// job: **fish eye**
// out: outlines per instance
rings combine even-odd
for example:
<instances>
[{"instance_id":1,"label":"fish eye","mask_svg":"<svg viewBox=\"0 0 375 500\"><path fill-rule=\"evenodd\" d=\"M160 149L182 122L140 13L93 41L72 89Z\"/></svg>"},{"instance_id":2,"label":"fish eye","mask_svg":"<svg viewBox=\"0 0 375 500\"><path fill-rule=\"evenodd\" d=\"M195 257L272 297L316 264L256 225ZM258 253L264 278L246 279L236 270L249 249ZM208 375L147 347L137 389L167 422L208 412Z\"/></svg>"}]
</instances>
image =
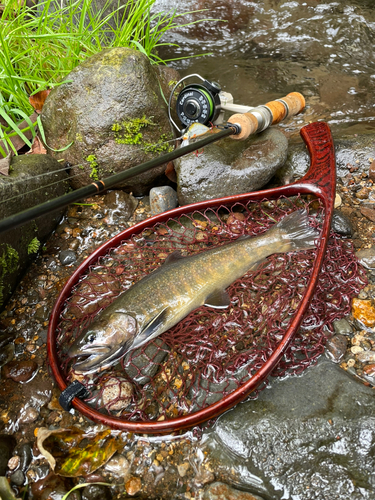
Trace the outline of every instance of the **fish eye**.
<instances>
[{"instance_id":1,"label":"fish eye","mask_svg":"<svg viewBox=\"0 0 375 500\"><path fill-rule=\"evenodd\" d=\"M90 343L93 343L95 339L95 335L94 334L90 334L92 335L89 335L88 340Z\"/></svg>"}]
</instances>

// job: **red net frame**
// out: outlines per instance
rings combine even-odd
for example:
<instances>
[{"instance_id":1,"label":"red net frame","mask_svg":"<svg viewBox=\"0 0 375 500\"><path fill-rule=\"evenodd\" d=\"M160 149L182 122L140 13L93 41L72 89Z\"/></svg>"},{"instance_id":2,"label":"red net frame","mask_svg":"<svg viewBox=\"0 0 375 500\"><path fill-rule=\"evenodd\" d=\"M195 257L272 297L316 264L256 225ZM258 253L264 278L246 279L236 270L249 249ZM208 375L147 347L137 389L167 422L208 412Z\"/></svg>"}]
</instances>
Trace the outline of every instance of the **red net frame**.
<instances>
[{"instance_id":1,"label":"red net frame","mask_svg":"<svg viewBox=\"0 0 375 500\"><path fill-rule=\"evenodd\" d=\"M187 428L217 416L244 399L262 383L271 372L279 374L301 371L323 351L324 338L321 334L324 321L320 320L320 334L313 338L316 319L325 317L327 322L333 321L335 314L349 313L349 301L341 302L343 296L341 292L329 302L331 311L327 311L326 296L330 287L329 281L321 288L303 325L306 334L310 336L308 343L296 336L315 289L328 243L335 191L335 165L333 141L327 124L319 122L305 127L300 131L312 157L310 169L303 179L287 186L184 206L148 219L122 232L97 249L75 272L67 282L54 307L49 326L47 348L51 368L60 389L64 390L69 380L68 361L56 347L66 343L102 309L137 278L153 270L184 240L186 253L193 253L206 246L208 235L212 244L219 244L244 234L254 234L265 230L292 209L305 204L300 195L313 194L320 202L322 219L321 234L317 250L284 256L272 256L252 276L251 283L256 283L257 290L275 291L284 278L277 270L289 259L290 280L300 284L293 297L268 294L268 306L285 312L282 318L263 317L261 309L265 305L256 302L250 316L256 317L257 307L261 321L249 319L240 335L243 349L238 349L236 343L246 309L240 306L230 318L231 326L225 312L220 314L207 308L199 308L172 329L153 341L154 349L144 347L141 353L150 364L155 362L154 356L167 351L167 362L158 360L159 373L146 384L137 384L123 369L101 375L99 381L81 380L92 392L87 402L96 403L96 409L75 397L73 406L89 418L118 429L140 433L161 433ZM249 305L252 291L241 289L242 280L238 280L228 289L233 301ZM121 410L121 400L126 400L129 380L135 385L135 392L145 391L131 410ZM356 262L349 256L341 264L341 282L357 273ZM329 249L336 254L331 262L336 264L334 271L337 276L337 251L341 248L341 257L345 254L345 243L335 240ZM131 353L126 362L133 367L133 378L138 380L142 375ZM131 267L122 259L128 252L139 253L138 260L133 258ZM102 298L100 304L89 299L100 293ZM255 329L260 340L252 350ZM171 220L181 228L171 232ZM105 404L104 391L113 397ZM157 400L159 407L157 412L153 411L152 405ZM190 218L191 224L181 223L181 218ZM292 204L285 198L298 196ZM236 322L236 314L241 315L241 321ZM224 374L222 357L226 357ZM159 390L170 393L166 398ZM154 235L161 233L156 243ZM358 293L359 285L352 293ZM215 346L210 352L210 343Z\"/></svg>"}]
</instances>

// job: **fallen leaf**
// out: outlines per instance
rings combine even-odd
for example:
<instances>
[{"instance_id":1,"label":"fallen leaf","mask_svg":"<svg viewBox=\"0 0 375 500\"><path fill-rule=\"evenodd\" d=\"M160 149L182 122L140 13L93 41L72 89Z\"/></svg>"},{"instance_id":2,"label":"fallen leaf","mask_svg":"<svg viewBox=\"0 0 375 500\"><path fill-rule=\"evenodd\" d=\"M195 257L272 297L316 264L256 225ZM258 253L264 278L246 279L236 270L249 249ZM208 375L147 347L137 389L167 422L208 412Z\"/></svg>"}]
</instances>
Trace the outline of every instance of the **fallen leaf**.
<instances>
[{"instance_id":1,"label":"fallen leaf","mask_svg":"<svg viewBox=\"0 0 375 500\"><path fill-rule=\"evenodd\" d=\"M24 154L47 154L47 150L44 147L41 141L37 135L34 138L31 149L27 152Z\"/></svg>"},{"instance_id":2,"label":"fallen leaf","mask_svg":"<svg viewBox=\"0 0 375 500\"><path fill-rule=\"evenodd\" d=\"M7 176L9 176L9 170L11 162L11 160L13 156L13 152L12 151L4 158L0 159L0 174Z\"/></svg>"},{"instance_id":3,"label":"fallen leaf","mask_svg":"<svg viewBox=\"0 0 375 500\"><path fill-rule=\"evenodd\" d=\"M175 170L174 167L173 161L170 161L167 165L165 172L165 174L169 180L170 180L175 183L177 182L177 175Z\"/></svg>"},{"instance_id":4,"label":"fallen leaf","mask_svg":"<svg viewBox=\"0 0 375 500\"><path fill-rule=\"evenodd\" d=\"M122 440L111 435L111 431L107 430L100 432L93 436L85 434L81 429L76 428L61 430L49 430L41 427L38 431L37 447L48 461L56 474L66 477L86 476L94 472L108 461L113 455L113 454L124 446Z\"/></svg>"},{"instance_id":5,"label":"fallen leaf","mask_svg":"<svg viewBox=\"0 0 375 500\"><path fill-rule=\"evenodd\" d=\"M42 111L43 106L46 99L50 92L50 90L43 90L34 94L29 97L29 101L30 103L39 115Z\"/></svg>"}]
</instances>

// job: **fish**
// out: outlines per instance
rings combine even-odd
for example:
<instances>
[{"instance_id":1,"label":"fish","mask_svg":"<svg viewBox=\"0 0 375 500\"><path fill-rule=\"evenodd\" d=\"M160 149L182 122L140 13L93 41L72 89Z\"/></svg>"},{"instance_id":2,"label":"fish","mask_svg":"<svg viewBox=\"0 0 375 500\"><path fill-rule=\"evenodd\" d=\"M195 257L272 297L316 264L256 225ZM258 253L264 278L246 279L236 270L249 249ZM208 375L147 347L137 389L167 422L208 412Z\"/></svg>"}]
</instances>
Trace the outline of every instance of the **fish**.
<instances>
[{"instance_id":1,"label":"fish","mask_svg":"<svg viewBox=\"0 0 375 500\"><path fill-rule=\"evenodd\" d=\"M134 284L120 295L106 308L99 313L92 323L85 328L68 350L68 357L74 359L73 371L83 374L89 374L106 369L116 363L128 352L139 347L170 329L194 310L203 305L219 309L227 308L230 304L230 298L226 290L231 284L272 254L292 252L314 248L320 232L310 226L306 210L297 210L286 216L264 233L257 236L242 236L231 242L185 257L178 251L172 252L158 268Z\"/></svg>"}]
</instances>

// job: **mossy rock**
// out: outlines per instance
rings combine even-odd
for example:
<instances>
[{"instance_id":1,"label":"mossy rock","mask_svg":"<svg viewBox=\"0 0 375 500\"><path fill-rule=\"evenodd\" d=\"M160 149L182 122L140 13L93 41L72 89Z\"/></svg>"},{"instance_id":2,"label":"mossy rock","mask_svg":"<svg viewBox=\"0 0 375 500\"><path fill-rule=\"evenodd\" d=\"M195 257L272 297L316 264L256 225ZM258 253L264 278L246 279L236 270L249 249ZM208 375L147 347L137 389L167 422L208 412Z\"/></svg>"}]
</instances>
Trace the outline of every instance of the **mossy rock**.
<instances>
[{"instance_id":1,"label":"mossy rock","mask_svg":"<svg viewBox=\"0 0 375 500\"><path fill-rule=\"evenodd\" d=\"M146 56L139 52L128 48L119 47L105 50L89 58L73 70L67 77L68 82L52 90L46 101L43 109L42 118L48 145L57 150L73 142L68 149L59 153L51 152L57 158L63 158L72 165L72 175L71 184L73 188L79 188L95 180L107 177L137 165L169 150L170 146L162 142L173 138L166 105L159 90L166 87L160 76L160 70L155 71ZM125 187L137 194L143 194L153 185L153 181L164 172L166 166L161 166L122 183L121 187Z\"/></svg>"}]
</instances>

